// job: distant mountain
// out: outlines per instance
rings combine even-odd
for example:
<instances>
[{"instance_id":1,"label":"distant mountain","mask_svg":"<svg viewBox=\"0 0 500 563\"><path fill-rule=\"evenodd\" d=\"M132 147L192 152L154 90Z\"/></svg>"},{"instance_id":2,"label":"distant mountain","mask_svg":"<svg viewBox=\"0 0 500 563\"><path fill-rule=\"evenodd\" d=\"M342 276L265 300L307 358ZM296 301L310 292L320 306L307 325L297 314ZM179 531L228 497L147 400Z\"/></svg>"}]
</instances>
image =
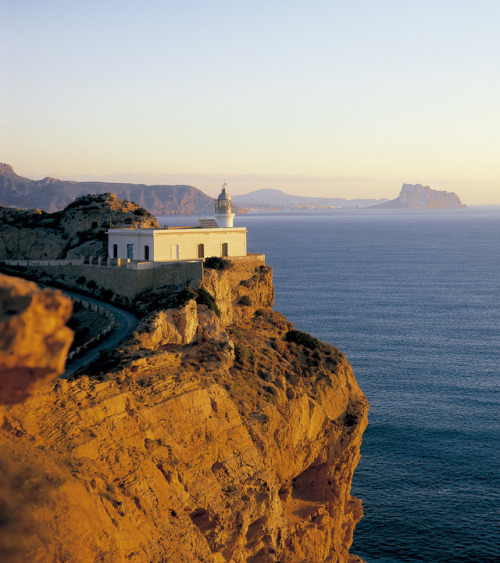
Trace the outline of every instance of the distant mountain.
<instances>
[{"instance_id":1,"label":"distant mountain","mask_svg":"<svg viewBox=\"0 0 500 563\"><path fill-rule=\"evenodd\" d=\"M428 186L403 184L400 194L397 198L378 205L372 206L373 208L386 209L457 209L466 207L455 193L443 191L433 190Z\"/></svg>"},{"instance_id":2,"label":"distant mountain","mask_svg":"<svg viewBox=\"0 0 500 563\"><path fill-rule=\"evenodd\" d=\"M196 188L188 185L152 185L121 183L64 181L48 177L38 181L25 178L16 174L10 165L0 163L0 205L26 209L31 208L37 208L50 212L61 210L81 195L92 194L113 193L121 199L132 201L156 215L181 214L205 214L214 213L214 200Z\"/></svg>"},{"instance_id":3,"label":"distant mountain","mask_svg":"<svg viewBox=\"0 0 500 563\"><path fill-rule=\"evenodd\" d=\"M367 207L373 204L388 201L384 199L354 199L314 197L290 195L280 190L274 189L260 189L247 194L232 196L232 201L239 206L257 210L307 208L316 209L336 207Z\"/></svg>"}]
</instances>

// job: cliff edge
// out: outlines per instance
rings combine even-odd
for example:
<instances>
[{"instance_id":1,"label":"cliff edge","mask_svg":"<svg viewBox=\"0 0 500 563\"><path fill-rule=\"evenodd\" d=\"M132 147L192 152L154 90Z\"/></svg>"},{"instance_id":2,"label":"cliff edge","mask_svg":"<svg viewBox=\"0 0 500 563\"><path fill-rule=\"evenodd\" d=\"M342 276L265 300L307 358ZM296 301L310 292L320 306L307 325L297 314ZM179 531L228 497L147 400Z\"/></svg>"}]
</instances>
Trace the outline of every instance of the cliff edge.
<instances>
[{"instance_id":1,"label":"cliff edge","mask_svg":"<svg viewBox=\"0 0 500 563\"><path fill-rule=\"evenodd\" d=\"M0 518L0 556L13 561L134 562L154 561L257 562L348 561L354 528L362 513L361 501L350 496L351 480L360 455L361 437L367 423L368 404L354 378L351 368L341 351L295 329L282 315L272 310L274 295L271 269L263 266L252 272L234 266L226 271L208 270L195 299L188 292L178 308L155 310L143 319L131 339L111 356L103 359L83 376L72 381L57 380L20 404L0 407L0 466L7 478L0 489L0 499L8 498L9 518Z\"/></svg>"}]
</instances>

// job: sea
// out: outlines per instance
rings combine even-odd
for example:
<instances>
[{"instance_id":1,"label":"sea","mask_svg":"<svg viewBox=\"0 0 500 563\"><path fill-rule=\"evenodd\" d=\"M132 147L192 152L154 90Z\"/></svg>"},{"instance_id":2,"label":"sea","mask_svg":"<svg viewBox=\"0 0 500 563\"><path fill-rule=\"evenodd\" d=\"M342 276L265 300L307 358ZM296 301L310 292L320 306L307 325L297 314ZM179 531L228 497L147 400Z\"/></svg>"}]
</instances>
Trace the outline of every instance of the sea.
<instances>
[{"instance_id":1,"label":"sea","mask_svg":"<svg viewBox=\"0 0 500 563\"><path fill-rule=\"evenodd\" d=\"M363 437L360 462L354 476L352 494L362 499L365 515L356 528L351 551L370 563L429 562L500 562L499 478L500 474L499 422L500 346L500 207L476 207L458 210L426 211L358 209L296 214L237 215L234 225L248 227L248 252L265 253L267 263L273 267L276 293L275 308L301 329L343 350L353 368L355 377L370 402L369 425Z\"/></svg>"},{"instance_id":2,"label":"sea","mask_svg":"<svg viewBox=\"0 0 500 563\"><path fill-rule=\"evenodd\" d=\"M370 563L431 562L500 562L499 476L500 470L500 207L474 207L456 210L414 210L338 209L322 212L236 215L235 225L248 227L248 252L266 254L266 263L273 267L276 293L275 307L299 328L343 350L353 368L355 377L370 402L369 425L363 437L360 462L354 476L352 494L363 501L365 515L356 527L351 551Z\"/></svg>"}]
</instances>

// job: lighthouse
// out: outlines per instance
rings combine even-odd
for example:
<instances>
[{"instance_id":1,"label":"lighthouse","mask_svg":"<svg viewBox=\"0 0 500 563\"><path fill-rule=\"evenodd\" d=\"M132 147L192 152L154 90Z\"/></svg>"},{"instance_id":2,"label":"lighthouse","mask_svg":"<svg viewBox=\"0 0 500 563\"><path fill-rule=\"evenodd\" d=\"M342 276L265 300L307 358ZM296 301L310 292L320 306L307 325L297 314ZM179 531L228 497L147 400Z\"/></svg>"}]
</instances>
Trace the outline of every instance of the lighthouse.
<instances>
[{"instance_id":1,"label":"lighthouse","mask_svg":"<svg viewBox=\"0 0 500 563\"><path fill-rule=\"evenodd\" d=\"M215 218L218 225L222 228L233 228L233 220L235 215L232 210L231 198L227 191L225 181L222 186L222 190L215 203Z\"/></svg>"}]
</instances>

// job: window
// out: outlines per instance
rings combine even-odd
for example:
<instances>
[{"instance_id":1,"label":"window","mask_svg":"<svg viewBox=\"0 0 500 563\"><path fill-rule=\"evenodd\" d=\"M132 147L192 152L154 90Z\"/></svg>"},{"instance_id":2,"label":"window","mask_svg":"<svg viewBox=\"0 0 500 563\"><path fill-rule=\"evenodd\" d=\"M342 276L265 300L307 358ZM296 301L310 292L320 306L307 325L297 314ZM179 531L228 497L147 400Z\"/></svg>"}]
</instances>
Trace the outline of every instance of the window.
<instances>
[{"instance_id":1,"label":"window","mask_svg":"<svg viewBox=\"0 0 500 563\"><path fill-rule=\"evenodd\" d=\"M127 259L133 260L133 243L128 243L127 246Z\"/></svg>"},{"instance_id":2,"label":"window","mask_svg":"<svg viewBox=\"0 0 500 563\"><path fill-rule=\"evenodd\" d=\"M197 250L197 254L198 258L204 258L204 244L198 244Z\"/></svg>"},{"instance_id":3,"label":"window","mask_svg":"<svg viewBox=\"0 0 500 563\"><path fill-rule=\"evenodd\" d=\"M118 258L118 246L117 244L113 244L113 257L114 259Z\"/></svg>"},{"instance_id":4,"label":"window","mask_svg":"<svg viewBox=\"0 0 500 563\"><path fill-rule=\"evenodd\" d=\"M145 245L144 250L144 258L146 261L150 260L149 246L147 245Z\"/></svg>"},{"instance_id":5,"label":"window","mask_svg":"<svg viewBox=\"0 0 500 563\"><path fill-rule=\"evenodd\" d=\"M222 243L222 257L228 257L228 243Z\"/></svg>"}]
</instances>

